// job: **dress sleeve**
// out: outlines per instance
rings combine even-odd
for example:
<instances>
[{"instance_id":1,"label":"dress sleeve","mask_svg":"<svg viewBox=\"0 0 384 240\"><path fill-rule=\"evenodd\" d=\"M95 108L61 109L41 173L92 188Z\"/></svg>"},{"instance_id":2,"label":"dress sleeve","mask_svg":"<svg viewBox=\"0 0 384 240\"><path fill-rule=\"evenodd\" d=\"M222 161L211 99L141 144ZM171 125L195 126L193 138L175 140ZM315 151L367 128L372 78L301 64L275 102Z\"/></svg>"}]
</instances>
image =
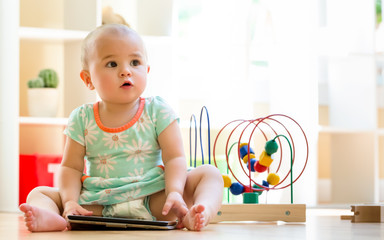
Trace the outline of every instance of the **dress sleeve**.
<instances>
[{"instance_id":1,"label":"dress sleeve","mask_svg":"<svg viewBox=\"0 0 384 240\"><path fill-rule=\"evenodd\" d=\"M175 120L179 122L179 119L176 114L172 108L165 100L160 97L153 97L152 104L152 108L154 116L156 120L155 125L157 136L159 136L161 132L169 126Z\"/></svg>"},{"instance_id":2,"label":"dress sleeve","mask_svg":"<svg viewBox=\"0 0 384 240\"><path fill-rule=\"evenodd\" d=\"M64 131L64 134L80 144L84 146L85 146L85 140L84 142L85 136L84 127L85 107L81 106L72 111L68 120L68 122L67 126Z\"/></svg>"}]
</instances>

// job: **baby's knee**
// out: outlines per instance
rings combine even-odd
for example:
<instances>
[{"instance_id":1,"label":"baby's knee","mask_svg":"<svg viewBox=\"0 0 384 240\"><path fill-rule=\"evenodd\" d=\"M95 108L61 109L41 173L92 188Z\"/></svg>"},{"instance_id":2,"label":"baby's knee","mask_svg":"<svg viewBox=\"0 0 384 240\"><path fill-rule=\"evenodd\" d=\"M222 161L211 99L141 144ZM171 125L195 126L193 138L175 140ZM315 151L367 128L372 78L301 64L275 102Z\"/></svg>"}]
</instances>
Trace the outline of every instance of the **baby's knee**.
<instances>
[{"instance_id":1,"label":"baby's knee","mask_svg":"<svg viewBox=\"0 0 384 240\"><path fill-rule=\"evenodd\" d=\"M58 190L59 189L51 187L43 186L39 186L37 187L36 187L30 191L27 197L27 203L31 198L38 197L39 197L43 195L47 196L51 198L53 198L58 197L55 195L59 195Z\"/></svg>"},{"instance_id":2,"label":"baby's knee","mask_svg":"<svg viewBox=\"0 0 384 240\"><path fill-rule=\"evenodd\" d=\"M212 165L206 164L204 165L202 165L196 168L195 170L200 171L205 176L206 176L220 180L222 180L222 175L219 170L219 169Z\"/></svg>"},{"instance_id":3,"label":"baby's knee","mask_svg":"<svg viewBox=\"0 0 384 240\"><path fill-rule=\"evenodd\" d=\"M30 196L31 195L39 194L43 192L47 187L43 186L40 186L33 188L29 193L28 195Z\"/></svg>"},{"instance_id":4,"label":"baby's knee","mask_svg":"<svg viewBox=\"0 0 384 240\"><path fill-rule=\"evenodd\" d=\"M32 194L37 193L44 193L53 191L57 191L56 188L45 186L40 186L36 187L30 191L30 195L32 192Z\"/></svg>"}]
</instances>

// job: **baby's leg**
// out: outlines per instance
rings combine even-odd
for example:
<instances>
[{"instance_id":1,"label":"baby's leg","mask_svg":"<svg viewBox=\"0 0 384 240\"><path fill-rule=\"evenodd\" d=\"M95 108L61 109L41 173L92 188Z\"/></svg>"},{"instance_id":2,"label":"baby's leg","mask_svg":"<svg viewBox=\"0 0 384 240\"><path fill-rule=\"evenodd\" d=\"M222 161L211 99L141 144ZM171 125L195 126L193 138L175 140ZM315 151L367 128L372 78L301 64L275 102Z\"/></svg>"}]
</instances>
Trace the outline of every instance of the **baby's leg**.
<instances>
[{"instance_id":1,"label":"baby's leg","mask_svg":"<svg viewBox=\"0 0 384 240\"><path fill-rule=\"evenodd\" d=\"M184 200L188 207L189 210L178 227L184 227L190 230L194 230L198 231L208 224L211 219L216 215L221 206L224 186L222 176L218 169L210 165L203 165L195 169L188 173L187 180L183 196ZM170 221L178 219L171 210L166 217L162 215L162 211L166 198L164 191L150 195L150 206L152 214L157 220Z\"/></svg>"},{"instance_id":2,"label":"baby's leg","mask_svg":"<svg viewBox=\"0 0 384 240\"><path fill-rule=\"evenodd\" d=\"M33 232L50 231L60 231L65 230L67 226L67 222L61 215L62 209L60 196L58 190L53 188L45 187L37 187L30 192L27 199L27 203L20 205L20 209L24 214L25 223L29 231Z\"/></svg>"},{"instance_id":3,"label":"baby's leg","mask_svg":"<svg viewBox=\"0 0 384 240\"><path fill-rule=\"evenodd\" d=\"M210 165L200 166L188 173L184 195L184 199L190 210L184 218L182 223L188 230L200 230L209 223L212 218L216 215L221 206L223 191L223 179L218 169Z\"/></svg>"}]
</instances>

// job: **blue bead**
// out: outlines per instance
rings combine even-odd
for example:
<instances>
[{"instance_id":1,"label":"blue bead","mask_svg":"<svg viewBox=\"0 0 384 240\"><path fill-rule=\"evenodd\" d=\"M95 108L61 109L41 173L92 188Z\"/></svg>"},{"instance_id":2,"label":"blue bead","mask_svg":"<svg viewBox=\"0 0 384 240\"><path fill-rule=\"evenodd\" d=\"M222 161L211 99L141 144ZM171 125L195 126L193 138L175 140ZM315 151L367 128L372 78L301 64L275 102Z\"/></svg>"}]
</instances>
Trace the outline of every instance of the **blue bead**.
<instances>
[{"instance_id":1,"label":"blue bead","mask_svg":"<svg viewBox=\"0 0 384 240\"><path fill-rule=\"evenodd\" d=\"M269 183L265 180L263 180L262 183L263 186L269 188Z\"/></svg>"},{"instance_id":2,"label":"blue bead","mask_svg":"<svg viewBox=\"0 0 384 240\"><path fill-rule=\"evenodd\" d=\"M255 172L255 168L254 167L257 160L255 159L250 159L252 160L248 161L247 165L247 169L249 169L250 168L252 172ZM250 165L251 163L251 169L250 167L249 163Z\"/></svg>"},{"instance_id":3,"label":"blue bead","mask_svg":"<svg viewBox=\"0 0 384 240\"><path fill-rule=\"evenodd\" d=\"M245 145L241 147L239 151L240 151L240 158L243 159L246 154L247 156L248 152L248 145ZM252 148L250 148L250 152L251 154L255 154L255 153Z\"/></svg>"},{"instance_id":4,"label":"blue bead","mask_svg":"<svg viewBox=\"0 0 384 240\"><path fill-rule=\"evenodd\" d=\"M239 195L243 193L244 191L244 186L237 182L236 182L232 183L232 184L229 189L230 189L231 193L234 195Z\"/></svg>"}]
</instances>

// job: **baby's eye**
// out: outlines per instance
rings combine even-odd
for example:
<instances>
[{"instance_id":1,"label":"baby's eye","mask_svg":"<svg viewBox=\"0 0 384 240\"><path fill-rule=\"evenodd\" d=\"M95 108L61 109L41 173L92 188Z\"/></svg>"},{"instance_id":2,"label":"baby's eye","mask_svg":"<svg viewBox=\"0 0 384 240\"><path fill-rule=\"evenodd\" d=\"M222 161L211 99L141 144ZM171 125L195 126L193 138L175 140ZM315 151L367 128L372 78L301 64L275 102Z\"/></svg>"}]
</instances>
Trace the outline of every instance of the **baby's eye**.
<instances>
[{"instance_id":1,"label":"baby's eye","mask_svg":"<svg viewBox=\"0 0 384 240\"><path fill-rule=\"evenodd\" d=\"M106 67L112 67L110 68L117 67L117 63L113 61L109 62L106 64Z\"/></svg>"},{"instance_id":2,"label":"baby's eye","mask_svg":"<svg viewBox=\"0 0 384 240\"><path fill-rule=\"evenodd\" d=\"M130 64L132 65L130 66L136 66L140 65L140 61L138 60L132 60Z\"/></svg>"}]
</instances>

